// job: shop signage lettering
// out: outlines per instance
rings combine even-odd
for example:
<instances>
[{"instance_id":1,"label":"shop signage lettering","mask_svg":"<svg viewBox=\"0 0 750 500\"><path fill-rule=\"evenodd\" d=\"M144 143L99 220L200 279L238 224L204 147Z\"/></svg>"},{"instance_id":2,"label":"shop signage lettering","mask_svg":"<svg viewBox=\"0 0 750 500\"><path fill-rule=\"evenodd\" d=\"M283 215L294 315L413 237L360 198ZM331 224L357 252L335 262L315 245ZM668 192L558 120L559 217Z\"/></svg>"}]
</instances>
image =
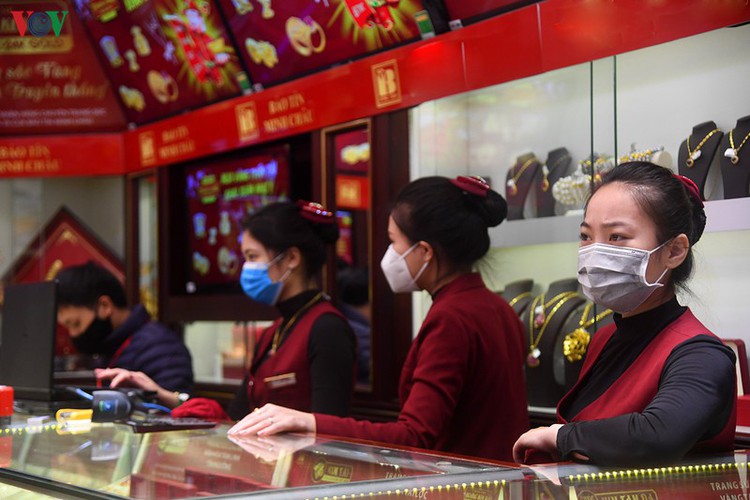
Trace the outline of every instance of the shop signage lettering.
<instances>
[{"instance_id":1,"label":"shop signage lettering","mask_svg":"<svg viewBox=\"0 0 750 500\"><path fill-rule=\"evenodd\" d=\"M28 33L35 37L40 38L49 35L51 30L55 37L59 37L62 29L63 24L68 14L68 11L41 11L37 12L33 11L11 11L12 16L20 36L23 37Z\"/></svg>"},{"instance_id":2,"label":"shop signage lettering","mask_svg":"<svg viewBox=\"0 0 750 500\"><path fill-rule=\"evenodd\" d=\"M306 106L306 101L303 95L297 92L274 100L270 100L267 107L270 118L263 121L263 130L267 133L277 133L286 131L290 129L299 128L314 122L313 110Z\"/></svg>"}]
</instances>

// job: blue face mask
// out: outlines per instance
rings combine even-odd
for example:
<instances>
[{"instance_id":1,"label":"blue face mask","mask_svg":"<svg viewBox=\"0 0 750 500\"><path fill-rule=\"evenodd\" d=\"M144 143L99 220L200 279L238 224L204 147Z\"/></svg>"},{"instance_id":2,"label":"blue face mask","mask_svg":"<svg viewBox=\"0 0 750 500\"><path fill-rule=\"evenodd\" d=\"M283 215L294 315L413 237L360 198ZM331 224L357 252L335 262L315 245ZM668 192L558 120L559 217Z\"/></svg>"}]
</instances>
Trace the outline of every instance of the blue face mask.
<instances>
[{"instance_id":1,"label":"blue face mask","mask_svg":"<svg viewBox=\"0 0 750 500\"><path fill-rule=\"evenodd\" d=\"M244 292L247 296L256 301L268 305L275 305L282 290L284 282L290 271L287 271L278 282L273 282L268 273L268 269L277 260L278 256L268 263L250 262L245 262L242 269L240 277L240 282Z\"/></svg>"}]
</instances>

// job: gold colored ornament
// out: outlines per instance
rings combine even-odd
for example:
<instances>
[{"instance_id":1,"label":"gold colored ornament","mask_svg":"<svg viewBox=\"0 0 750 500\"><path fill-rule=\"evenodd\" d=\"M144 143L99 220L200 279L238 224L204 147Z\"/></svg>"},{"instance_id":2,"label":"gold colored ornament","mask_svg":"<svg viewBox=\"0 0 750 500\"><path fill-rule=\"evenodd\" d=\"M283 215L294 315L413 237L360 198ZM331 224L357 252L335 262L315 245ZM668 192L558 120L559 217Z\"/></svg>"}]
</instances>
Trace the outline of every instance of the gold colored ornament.
<instances>
[{"instance_id":1,"label":"gold colored ornament","mask_svg":"<svg viewBox=\"0 0 750 500\"><path fill-rule=\"evenodd\" d=\"M587 329L605 317L613 313L608 309L593 318L587 319L593 307L594 303L588 303L584 309L579 323L579 327L572 332L566 335L563 342L563 353L570 363L580 361L585 356L590 340L591 335Z\"/></svg>"},{"instance_id":2,"label":"gold colored ornament","mask_svg":"<svg viewBox=\"0 0 750 500\"><path fill-rule=\"evenodd\" d=\"M735 147L733 136L733 130L731 130L729 134L730 146L724 153L724 156L730 158L731 163L735 165L739 164L739 152L743 146L750 136L750 132L746 135L738 147Z\"/></svg>"},{"instance_id":3,"label":"gold colored ornament","mask_svg":"<svg viewBox=\"0 0 750 500\"><path fill-rule=\"evenodd\" d=\"M277 351L278 346L285 337L291 328L300 316L311 307L323 296L323 292L319 292L308 302L296 312L282 329L280 324L276 329L274 333L270 354L274 355Z\"/></svg>"},{"instance_id":4,"label":"gold colored ornament","mask_svg":"<svg viewBox=\"0 0 750 500\"><path fill-rule=\"evenodd\" d=\"M576 291L567 291L556 295L553 299L546 303L544 301L544 294L537 296L532 304L529 319L529 338L530 344L526 362L529 367L534 368L539 366L540 362L541 351L538 346L553 316L565 302L578 295ZM547 315L546 310L551 304L555 304ZM534 339L534 331L539 327L539 334Z\"/></svg>"},{"instance_id":5,"label":"gold colored ornament","mask_svg":"<svg viewBox=\"0 0 750 500\"><path fill-rule=\"evenodd\" d=\"M527 297L531 295L531 292L526 291L512 298L508 303L510 307L512 307L521 299Z\"/></svg>"},{"instance_id":6,"label":"gold colored ornament","mask_svg":"<svg viewBox=\"0 0 750 500\"><path fill-rule=\"evenodd\" d=\"M518 193L517 182L524 172L532 163L537 162L536 157L532 157L521 165L514 174L512 168L510 172L510 177L507 181L507 185L509 189L509 195L514 196Z\"/></svg>"},{"instance_id":7,"label":"gold colored ornament","mask_svg":"<svg viewBox=\"0 0 750 500\"><path fill-rule=\"evenodd\" d=\"M688 153L688 157L686 160L686 165L689 169L694 165L694 161L700 158L702 153L701 149L710 137L716 133L722 131L718 128L716 128L711 131L702 139L694 150L691 149L690 144L690 138L692 137L692 133L687 139L686 145Z\"/></svg>"}]
</instances>

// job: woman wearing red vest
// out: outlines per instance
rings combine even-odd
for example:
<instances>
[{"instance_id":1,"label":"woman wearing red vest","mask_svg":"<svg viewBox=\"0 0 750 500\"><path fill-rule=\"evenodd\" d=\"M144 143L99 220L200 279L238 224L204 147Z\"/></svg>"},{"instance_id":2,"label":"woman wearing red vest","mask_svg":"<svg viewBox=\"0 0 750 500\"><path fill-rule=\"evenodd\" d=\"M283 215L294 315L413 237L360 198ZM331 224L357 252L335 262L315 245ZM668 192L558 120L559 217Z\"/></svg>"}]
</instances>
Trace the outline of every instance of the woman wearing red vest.
<instances>
[{"instance_id":1,"label":"woman wearing red vest","mask_svg":"<svg viewBox=\"0 0 750 500\"><path fill-rule=\"evenodd\" d=\"M348 416L355 375L355 339L349 323L317 287L316 278L327 257L327 247L338 239L339 231L334 215L318 204L306 202L281 202L266 206L243 222L241 248L245 260L240 279L243 290L252 300L276 307L281 317L258 337L252 364L229 409L229 416L234 419L241 418L254 408L270 402L302 410L341 416ZM227 418L217 403L202 398L192 399L181 406L181 395L164 390L142 374L114 369L98 372L97 377L112 380L111 386L134 385L157 392L166 406L177 407L172 415L182 417L189 416Z\"/></svg>"},{"instance_id":2,"label":"woman wearing red vest","mask_svg":"<svg viewBox=\"0 0 750 500\"><path fill-rule=\"evenodd\" d=\"M478 273L472 273L472 265L490 249L488 227L499 225L507 214L507 202L481 179L464 177L453 180L440 177L430 177L414 181L401 191L389 218L389 236L392 242L380 264L393 292L429 291L433 303L412 345L402 370L399 391L402 409L396 422L376 423L301 412L275 405L267 405L250 414L228 431L235 437L249 434L268 435L286 431L314 431L324 434L352 437L497 459L510 459L513 441L529 427L523 367L525 357L523 328L516 314L498 295L487 289Z\"/></svg>"},{"instance_id":3,"label":"woman wearing red vest","mask_svg":"<svg viewBox=\"0 0 750 500\"><path fill-rule=\"evenodd\" d=\"M558 403L558 424L531 430L519 438L514 447L514 459L519 462L536 462L543 453L555 459L575 459L603 465L641 466L671 463L689 453L733 450L736 415L735 355L695 317L689 309L678 304L674 291L684 287L693 267L692 248L702 236L706 217L696 184L663 168L643 161L621 164L608 173L588 203L582 225L577 274L584 293L600 306L615 310L614 323L597 331L592 340L578 382Z\"/></svg>"}]
</instances>

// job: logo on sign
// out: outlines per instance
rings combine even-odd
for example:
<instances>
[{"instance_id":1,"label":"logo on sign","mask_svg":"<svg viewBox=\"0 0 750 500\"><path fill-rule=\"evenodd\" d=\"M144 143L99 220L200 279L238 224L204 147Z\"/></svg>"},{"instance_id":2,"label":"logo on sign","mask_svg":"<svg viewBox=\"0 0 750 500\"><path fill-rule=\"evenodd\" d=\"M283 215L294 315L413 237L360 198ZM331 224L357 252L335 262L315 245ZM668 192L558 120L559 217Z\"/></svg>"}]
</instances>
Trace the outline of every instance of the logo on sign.
<instances>
[{"instance_id":1,"label":"logo on sign","mask_svg":"<svg viewBox=\"0 0 750 500\"><path fill-rule=\"evenodd\" d=\"M372 73L376 106L379 108L400 103L402 99L398 70L398 66L396 60L389 60L372 66Z\"/></svg>"},{"instance_id":2,"label":"logo on sign","mask_svg":"<svg viewBox=\"0 0 750 500\"><path fill-rule=\"evenodd\" d=\"M258 122L255 102L249 102L244 104L236 105L235 110L237 123L238 135L240 142L246 142L259 138L260 132Z\"/></svg>"},{"instance_id":3,"label":"logo on sign","mask_svg":"<svg viewBox=\"0 0 750 500\"><path fill-rule=\"evenodd\" d=\"M65 20L69 11L11 11L12 16L20 36L24 37L27 33L38 38L48 36L51 32L55 37L59 37Z\"/></svg>"}]
</instances>

